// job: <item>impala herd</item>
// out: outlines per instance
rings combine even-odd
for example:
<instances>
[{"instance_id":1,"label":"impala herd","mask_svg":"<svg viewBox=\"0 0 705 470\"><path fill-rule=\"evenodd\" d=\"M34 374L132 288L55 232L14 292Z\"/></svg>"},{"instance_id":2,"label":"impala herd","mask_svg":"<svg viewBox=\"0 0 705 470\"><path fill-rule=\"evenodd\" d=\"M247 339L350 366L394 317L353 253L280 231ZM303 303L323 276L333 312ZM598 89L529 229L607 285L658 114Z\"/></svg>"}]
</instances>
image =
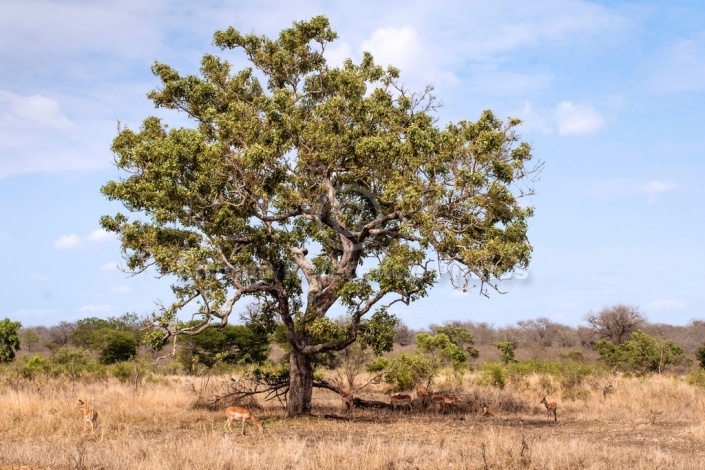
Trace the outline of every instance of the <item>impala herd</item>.
<instances>
[{"instance_id":1,"label":"impala herd","mask_svg":"<svg viewBox=\"0 0 705 470\"><path fill-rule=\"evenodd\" d=\"M426 388L419 388L417 392L418 402L424 410L430 406L438 405L440 410L444 413L449 413L460 401L460 397L453 395L439 394L432 392ZM245 433L245 426L248 421L259 429L260 434L264 433L263 426L249 409L232 405L225 410L226 417L225 429L232 432L232 425L234 421L242 422L241 431L243 436ZM391 389L384 393L389 397L390 405L396 413L397 406L406 407L412 412L414 400L409 394L393 393ZM98 414L96 410L88 407L87 403L79 399L79 407L83 412L84 432L89 424L92 432L94 432L97 424ZM354 406L354 391L349 393L339 390L338 393L341 399L345 411L352 413ZM545 405L549 421L552 413L555 421L557 421L557 410L558 406L556 402L548 402L545 396L539 403ZM487 406L483 405L482 418L492 418L497 416L488 410Z\"/></svg>"}]
</instances>

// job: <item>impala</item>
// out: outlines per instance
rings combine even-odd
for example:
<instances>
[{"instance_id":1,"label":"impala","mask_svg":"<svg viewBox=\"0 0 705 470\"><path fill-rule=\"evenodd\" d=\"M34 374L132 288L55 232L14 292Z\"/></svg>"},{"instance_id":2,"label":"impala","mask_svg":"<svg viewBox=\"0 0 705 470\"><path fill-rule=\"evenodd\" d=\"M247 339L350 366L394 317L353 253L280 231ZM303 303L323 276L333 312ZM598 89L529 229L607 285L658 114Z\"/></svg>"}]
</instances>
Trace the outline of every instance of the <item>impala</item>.
<instances>
[{"instance_id":1,"label":"impala","mask_svg":"<svg viewBox=\"0 0 705 470\"><path fill-rule=\"evenodd\" d=\"M545 397L541 400L540 404L544 404L546 408L548 413L547 418L550 419L550 416L552 412L554 416L554 421L557 421L557 403L555 402L547 402L546 397Z\"/></svg>"},{"instance_id":2,"label":"impala","mask_svg":"<svg viewBox=\"0 0 705 470\"><path fill-rule=\"evenodd\" d=\"M482 416L486 418L490 418L495 417L495 414L489 412L487 406L483 406L483 414Z\"/></svg>"},{"instance_id":3,"label":"impala","mask_svg":"<svg viewBox=\"0 0 705 470\"><path fill-rule=\"evenodd\" d=\"M396 393L398 394L393 394L391 390L386 392L390 399L390 403L392 406L394 411L396 411L397 406L408 406L410 411L413 409L412 404L412 399L410 395L402 394Z\"/></svg>"},{"instance_id":4,"label":"impala","mask_svg":"<svg viewBox=\"0 0 705 470\"><path fill-rule=\"evenodd\" d=\"M339 395L341 399L343 406L349 414L353 411L354 403L354 399L353 392L347 393L341 390L338 391Z\"/></svg>"},{"instance_id":5,"label":"impala","mask_svg":"<svg viewBox=\"0 0 705 470\"><path fill-rule=\"evenodd\" d=\"M417 396L420 400L422 408L426 409L431 402L432 398L433 395L431 391L424 387L417 389Z\"/></svg>"},{"instance_id":6,"label":"impala","mask_svg":"<svg viewBox=\"0 0 705 470\"><path fill-rule=\"evenodd\" d=\"M445 406L443 404L444 400L444 396L442 395L435 395L431 396L430 401L432 405L438 405L440 410L441 409Z\"/></svg>"},{"instance_id":7,"label":"impala","mask_svg":"<svg viewBox=\"0 0 705 470\"><path fill-rule=\"evenodd\" d=\"M83 400L79 399L79 407L82 408L84 417L84 432L87 425L90 424L92 433L94 432L98 417L98 413L93 409L88 408L88 406Z\"/></svg>"},{"instance_id":8,"label":"impala","mask_svg":"<svg viewBox=\"0 0 705 470\"><path fill-rule=\"evenodd\" d=\"M225 428L232 431L232 421L242 421L242 435L244 435L244 430L245 424L248 420L254 425L258 427L261 434L263 434L263 427L249 409L244 408L235 406L230 406L225 411L227 418L225 425Z\"/></svg>"},{"instance_id":9,"label":"impala","mask_svg":"<svg viewBox=\"0 0 705 470\"><path fill-rule=\"evenodd\" d=\"M456 405L459 401L459 397L451 395L443 395L442 398L443 398L442 407L444 413L446 413L450 411L452 407Z\"/></svg>"}]
</instances>

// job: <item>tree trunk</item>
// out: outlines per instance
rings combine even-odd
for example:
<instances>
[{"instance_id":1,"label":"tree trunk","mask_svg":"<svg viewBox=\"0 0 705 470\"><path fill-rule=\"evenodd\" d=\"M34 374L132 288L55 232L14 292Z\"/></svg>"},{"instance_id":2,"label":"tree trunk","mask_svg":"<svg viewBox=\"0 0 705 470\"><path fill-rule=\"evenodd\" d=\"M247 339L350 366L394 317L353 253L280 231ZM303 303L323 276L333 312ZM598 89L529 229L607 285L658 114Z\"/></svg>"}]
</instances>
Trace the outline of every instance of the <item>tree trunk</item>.
<instances>
[{"instance_id":1,"label":"tree trunk","mask_svg":"<svg viewBox=\"0 0 705 470\"><path fill-rule=\"evenodd\" d=\"M287 416L291 417L304 414L309 414L311 411L313 380L313 370L311 358L292 349L290 353L290 386L287 401Z\"/></svg>"}]
</instances>

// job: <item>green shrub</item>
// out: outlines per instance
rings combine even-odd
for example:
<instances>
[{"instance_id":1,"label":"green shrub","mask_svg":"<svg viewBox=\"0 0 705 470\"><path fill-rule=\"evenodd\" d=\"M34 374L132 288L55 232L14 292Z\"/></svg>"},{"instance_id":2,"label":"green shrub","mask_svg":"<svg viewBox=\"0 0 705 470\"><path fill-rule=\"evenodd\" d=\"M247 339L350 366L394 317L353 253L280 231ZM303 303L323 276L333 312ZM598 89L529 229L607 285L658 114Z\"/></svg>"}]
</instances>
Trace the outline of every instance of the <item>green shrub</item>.
<instances>
[{"instance_id":1,"label":"green shrub","mask_svg":"<svg viewBox=\"0 0 705 470\"><path fill-rule=\"evenodd\" d=\"M684 351L681 347L670 341L662 339L653 338L641 331L633 333L630 340L618 345L608 340L600 340L595 343L595 349L599 352L601 362L609 367L628 372L632 372L638 375L642 375L652 372L661 373L666 365L688 364Z\"/></svg>"},{"instance_id":2,"label":"green shrub","mask_svg":"<svg viewBox=\"0 0 705 470\"><path fill-rule=\"evenodd\" d=\"M705 389L705 370L699 370L688 375L686 379L687 383L691 385L697 386Z\"/></svg>"},{"instance_id":3,"label":"green shrub","mask_svg":"<svg viewBox=\"0 0 705 470\"><path fill-rule=\"evenodd\" d=\"M705 369L705 343L697 350L696 354L696 358L698 359L700 367L704 369Z\"/></svg>"},{"instance_id":4,"label":"green shrub","mask_svg":"<svg viewBox=\"0 0 705 470\"><path fill-rule=\"evenodd\" d=\"M493 344L500 352L500 360L506 365L518 362L515 356L514 348L514 344L511 342L496 342Z\"/></svg>"},{"instance_id":5,"label":"green shrub","mask_svg":"<svg viewBox=\"0 0 705 470\"><path fill-rule=\"evenodd\" d=\"M500 363L485 363L480 369L480 377L477 381L478 385L487 386L491 386L503 389L505 388L507 380L507 373Z\"/></svg>"},{"instance_id":6,"label":"green shrub","mask_svg":"<svg viewBox=\"0 0 705 470\"><path fill-rule=\"evenodd\" d=\"M51 370L51 366L49 361L39 356L35 355L26 361L20 368L20 373L24 378L33 379L38 375L45 374Z\"/></svg>"},{"instance_id":7,"label":"green shrub","mask_svg":"<svg viewBox=\"0 0 705 470\"><path fill-rule=\"evenodd\" d=\"M20 342L18 334L18 331L22 326L20 322L13 322L8 318L6 318L0 322L0 362L10 362L14 360L16 351L20 348Z\"/></svg>"},{"instance_id":8,"label":"green shrub","mask_svg":"<svg viewBox=\"0 0 705 470\"><path fill-rule=\"evenodd\" d=\"M403 353L391 360L388 364L384 380L396 390L410 390L417 387L422 384L429 386L440 370L440 365L439 361L421 354L407 354Z\"/></svg>"}]
</instances>

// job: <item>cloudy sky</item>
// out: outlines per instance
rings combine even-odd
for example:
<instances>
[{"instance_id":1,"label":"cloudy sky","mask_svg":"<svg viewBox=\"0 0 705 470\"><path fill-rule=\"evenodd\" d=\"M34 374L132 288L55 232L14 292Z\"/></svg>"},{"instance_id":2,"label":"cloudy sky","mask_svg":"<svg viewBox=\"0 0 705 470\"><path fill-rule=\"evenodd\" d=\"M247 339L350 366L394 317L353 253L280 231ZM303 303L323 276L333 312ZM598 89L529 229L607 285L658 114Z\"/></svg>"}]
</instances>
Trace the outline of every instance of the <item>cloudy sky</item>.
<instances>
[{"instance_id":1,"label":"cloudy sky","mask_svg":"<svg viewBox=\"0 0 705 470\"><path fill-rule=\"evenodd\" d=\"M170 301L169 280L122 273L118 242L99 229L99 217L123 209L100 196L99 187L118 176L109 148L119 122L136 129L146 116L158 114L174 125L189 124L180 116L155 110L145 95L158 84L148 69L156 59L187 73L196 73L203 53L219 53L211 44L214 31L231 26L243 31L273 36L294 22L325 13L340 38L328 49L328 60L338 64L347 56L358 62L364 50L372 53L378 63L400 67L404 84L415 90L431 83L444 105L437 114L441 122L478 118L482 110L523 119L522 136L546 165L531 202L536 208L529 235L535 248L530 269L501 284L507 294L456 293L445 279L428 298L395 312L412 328L453 319L491 322L498 326L543 315L563 324L580 325L586 313L619 303L638 306L651 321L678 324L705 317L705 249L705 189L705 5L697 0L647 1L509 0L369 1L210 1L4 0L0 24L0 226L0 314L29 326L152 311L156 301Z\"/></svg>"}]
</instances>

